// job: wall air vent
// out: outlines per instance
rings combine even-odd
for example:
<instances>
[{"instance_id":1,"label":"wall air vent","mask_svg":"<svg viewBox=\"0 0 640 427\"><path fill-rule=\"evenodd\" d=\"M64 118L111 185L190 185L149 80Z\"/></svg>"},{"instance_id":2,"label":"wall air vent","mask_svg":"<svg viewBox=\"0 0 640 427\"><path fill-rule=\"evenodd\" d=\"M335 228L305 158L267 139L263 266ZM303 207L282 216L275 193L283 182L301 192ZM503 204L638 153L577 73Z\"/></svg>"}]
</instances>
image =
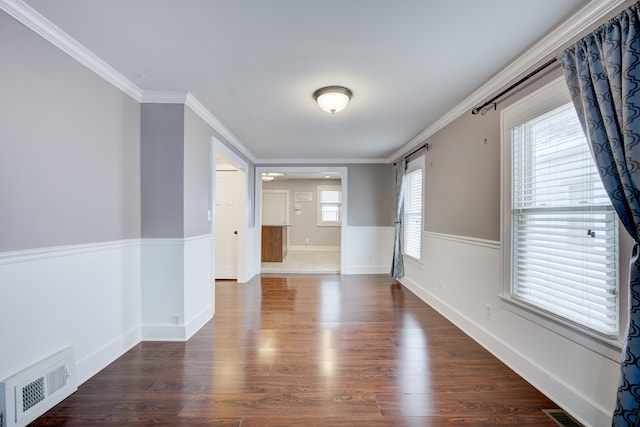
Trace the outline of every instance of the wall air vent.
<instances>
[{"instance_id":1,"label":"wall air vent","mask_svg":"<svg viewBox=\"0 0 640 427\"><path fill-rule=\"evenodd\" d=\"M25 426L66 398L77 389L74 356L72 348L67 348L37 363L14 375L0 383L0 427L21 427Z\"/></svg>"},{"instance_id":2,"label":"wall air vent","mask_svg":"<svg viewBox=\"0 0 640 427\"><path fill-rule=\"evenodd\" d=\"M549 409L542 411L549 416L555 423L562 427L585 427L577 421L562 409Z\"/></svg>"}]
</instances>

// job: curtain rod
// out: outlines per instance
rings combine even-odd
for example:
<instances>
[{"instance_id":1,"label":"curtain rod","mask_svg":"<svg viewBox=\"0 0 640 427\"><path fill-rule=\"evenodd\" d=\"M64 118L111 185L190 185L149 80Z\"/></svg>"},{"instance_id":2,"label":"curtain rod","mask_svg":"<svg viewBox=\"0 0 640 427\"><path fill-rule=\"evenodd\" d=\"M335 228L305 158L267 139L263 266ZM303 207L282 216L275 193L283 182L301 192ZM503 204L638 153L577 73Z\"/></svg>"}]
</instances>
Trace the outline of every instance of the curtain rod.
<instances>
[{"instance_id":1,"label":"curtain rod","mask_svg":"<svg viewBox=\"0 0 640 427\"><path fill-rule=\"evenodd\" d=\"M491 104L494 104L494 110L497 105L494 101L495 101L504 95L520 85L548 67L557 61L555 57L550 60L536 69L501 92L489 100L485 102L481 105L472 109L471 113L476 116L482 109Z\"/></svg>"},{"instance_id":2,"label":"curtain rod","mask_svg":"<svg viewBox=\"0 0 640 427\"><path fill-rule=\"evenodd\" d=\"M415 149L415 150L408 154L404 156L404 159L406 159L410 157L420 151L424 149L429 150L429 145L430 144L426 143L421 146ZM397 163L393 163L394 167L396 164Z\"/></svg>"}]
</instances>

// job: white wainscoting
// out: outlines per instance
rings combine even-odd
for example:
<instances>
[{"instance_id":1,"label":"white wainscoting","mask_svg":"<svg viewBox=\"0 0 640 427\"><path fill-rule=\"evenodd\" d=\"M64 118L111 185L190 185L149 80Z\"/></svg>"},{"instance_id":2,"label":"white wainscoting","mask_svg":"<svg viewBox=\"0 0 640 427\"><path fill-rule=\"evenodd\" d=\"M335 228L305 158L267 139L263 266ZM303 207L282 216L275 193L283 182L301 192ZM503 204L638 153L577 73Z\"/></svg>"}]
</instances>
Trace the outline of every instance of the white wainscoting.
<instances>
[{"instance_id":1,"label":"white wainscoting","mask_svg":"<svg viewBox=\"0 0 640 427\"><path fill-rule=\"evenodd\" d=\"M205 235L185 239L181 238L142 238L142 340L177 341L186 341L212 317L214 312L214 283L212 269L212 235Z\"/></svg>"},{"instance_id":2,"label":"white wainscoting","mask_svg":"<svg viewBox=\"0 0 640 427\"><path fill-rule=\"evenodd\" d=\"M56 247L0 253L0 341L3 349L0 353L0 381L66 347L74 347L78 384L84 382L139 342L141 335L140 240L131 240Z\"/></svg>"},{"instance_id":3,"label":"white wainscoting","mask_svg":"<svg viewBox=\"0 0 640 427\"><path fill-rule=\"evenodd\" d=\"M215 280L213 274L213 236L209 234L185 239L184 248L184 297L185 339L188 339L206 324L213 317L215 309Z\"/></svg>"},{"instance_id":4,"label":"white wainscoting","mask_svg":"<svg viewBox=\"0 0 640 427\"><path fill-rule=\"evenodd\" d=\"M258 231L259 227L247 227L247 243L245 256L246 258L246 274L242 277L238 276L238 282L243 284L247 282L256 275L260 274L260 267L261 269L260 259L261 243Z\"/></svg>"},{"instance_id":5,"label":"white wainscoting","mask_svg":"<svg viewBox=\"0 0 640 427\"><path fill-rule=\"evenodd\" d=\"M424 232L421 263L410 260L405 261L405 277L400 281L409 289L455 324L537 388L587 426L597 427L609 425L614 406L619 370L619 364L593 351L502 307L500 302L501 282L501 248L499 242Z\"/></svg>"},{"instance_id":6,"label":"white wainscoting","mask_svg":"<svg viewBox=\"0 0 640 427\"><path fill-rule=\"evenodd\" d=\"M394 233L394 227L360 226L348 226L346 232L347 243L346 264L346 270L342 274L388 274L390 270L393 255Z\"/></svg>"}]
</instances>

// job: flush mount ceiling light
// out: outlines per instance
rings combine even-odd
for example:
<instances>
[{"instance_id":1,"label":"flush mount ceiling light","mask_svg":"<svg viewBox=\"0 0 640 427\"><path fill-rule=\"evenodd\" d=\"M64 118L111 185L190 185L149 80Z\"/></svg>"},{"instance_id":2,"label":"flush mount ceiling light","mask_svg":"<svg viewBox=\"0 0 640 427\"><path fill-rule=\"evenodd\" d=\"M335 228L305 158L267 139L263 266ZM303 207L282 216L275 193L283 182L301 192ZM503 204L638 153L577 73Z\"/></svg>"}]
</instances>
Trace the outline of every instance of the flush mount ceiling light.
<instances>
[{"instance_id":1,"label":"flush mount ceiling light","mask_svg":"<svg viewBox=\"0 0 640 427\"><path fill-rule=\"evenodd\" d=\"M283 176L283 174L281 173L263 173L262 176L262 180L265 181L272 181L277 177Z\"/></svg>"},{"instance_id":2,"label":"flush mount ceiling light","mask_svg":"<svg viewBox=\"0 0 640 427\"><path fill-rule=\"evenodd\" d=\"M353 94L348 88L340 86L327 86L329 87L324 87L317 90L313 93L313 97L320 107L322 109L333 114L342 110L346 107Z\"/></svg>"}]
</instances>

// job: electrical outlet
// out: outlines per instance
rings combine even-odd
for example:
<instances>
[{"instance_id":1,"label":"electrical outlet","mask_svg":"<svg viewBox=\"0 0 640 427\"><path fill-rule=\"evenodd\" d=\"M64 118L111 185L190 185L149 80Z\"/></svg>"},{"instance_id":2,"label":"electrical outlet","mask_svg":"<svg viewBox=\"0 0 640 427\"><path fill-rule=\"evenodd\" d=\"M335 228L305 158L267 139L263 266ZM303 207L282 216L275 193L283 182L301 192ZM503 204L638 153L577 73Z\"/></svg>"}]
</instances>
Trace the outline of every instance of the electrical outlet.
<instances>
[{"instance_id":1,"label":"electrical outlet","mask_svg":"<svg viewBox=\"0 0 640 427\"><path fill-rule=\"evenodd\" d=\"M487 319L491 319L492 311L492 307L490 304L486 304L485 309L485 316Z\"/></svg>"}]
</instances>

